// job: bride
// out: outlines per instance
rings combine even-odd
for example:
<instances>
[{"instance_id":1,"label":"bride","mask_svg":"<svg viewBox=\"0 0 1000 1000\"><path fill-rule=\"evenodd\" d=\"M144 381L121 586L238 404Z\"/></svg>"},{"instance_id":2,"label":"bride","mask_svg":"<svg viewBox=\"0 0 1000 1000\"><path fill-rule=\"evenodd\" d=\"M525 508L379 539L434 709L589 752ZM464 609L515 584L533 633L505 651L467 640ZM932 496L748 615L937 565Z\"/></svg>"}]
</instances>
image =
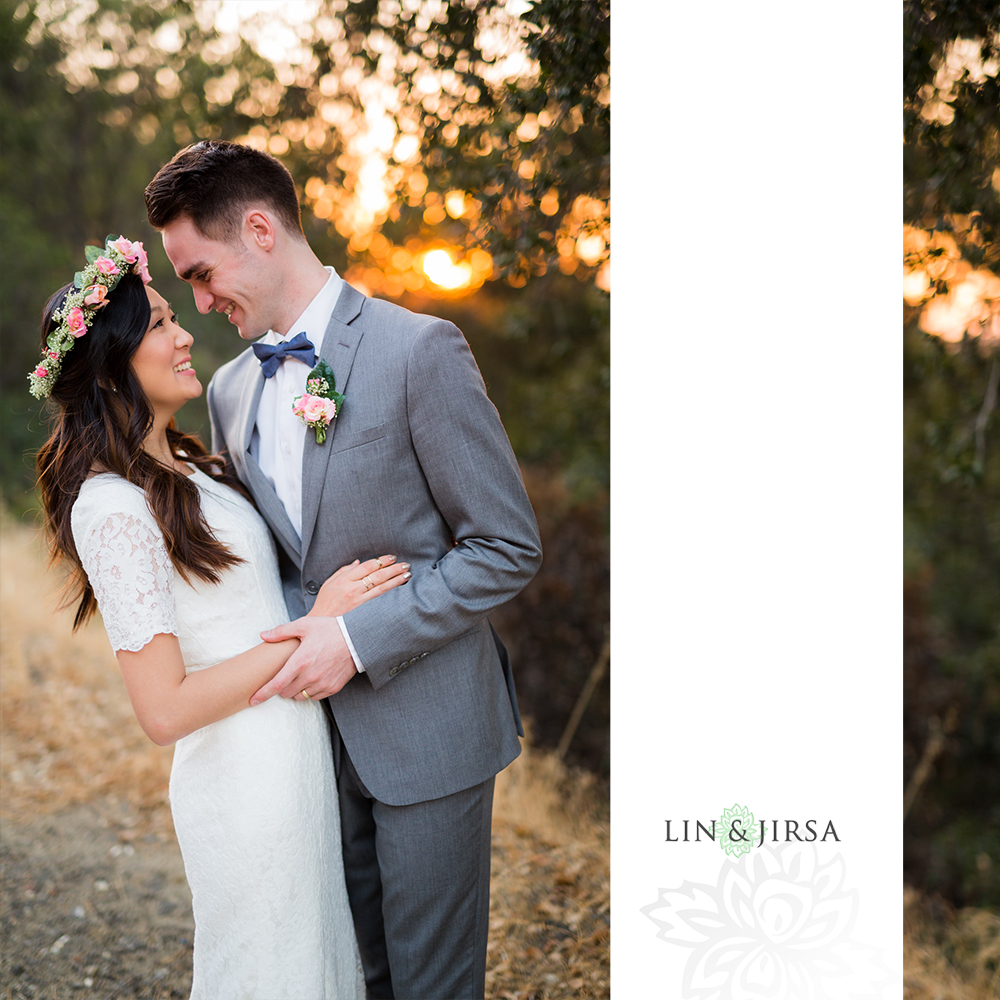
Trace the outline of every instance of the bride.
<instances>
[{"instance_id":1,"label":"bride","mask_svg":"<svg viewBox=\"0 0 1000 1000\"><path fill-rule=\"evenodd\" d=\"M262 644L258 633L287 621L272 538L240 483L197 439L176 429L174 414L203 391L188 354L192 342L163 298L152 289L142 243L109 237L104 248L88 247L86 267L50 299L42 319L42 362L28 375L32 393L55 404L51 435L37 455L38 486L53 554L69 565L76 629L99 607L138 721L151 740L162 745L176 743L169 787L173 819L192 893L195 928L192 1000L347 1000L366 995L341 863L338 802L323 713L307 692L249 707L249 698L281 668L299 640ZM325 583L310 615L337 616L409 579L408 566L386 556L342 568Z\"/></svg>"}]
</instances>

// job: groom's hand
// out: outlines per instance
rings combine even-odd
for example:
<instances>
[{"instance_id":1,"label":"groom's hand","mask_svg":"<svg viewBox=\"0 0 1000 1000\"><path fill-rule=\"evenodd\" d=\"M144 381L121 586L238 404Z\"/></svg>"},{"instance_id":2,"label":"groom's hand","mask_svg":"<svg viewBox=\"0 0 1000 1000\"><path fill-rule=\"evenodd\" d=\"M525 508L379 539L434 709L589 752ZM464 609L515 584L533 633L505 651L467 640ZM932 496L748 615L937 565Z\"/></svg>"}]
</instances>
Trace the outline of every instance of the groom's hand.
<instances>
[{"instance_id":1,"label":"groom's hand","mask_svg":"<svg viewBox=\"0 0 1000 1000\"><path fill-rule=\"evenodd\" d=\"M250 704L255 705L279 694L284 697L302 699L302 692L307 692L311 699L320 699L337 692L356 674L357 670L336 618L306 616L260 634L265 642L279 642L289 638L300 638L300 644L279 672L252 696Z\"/></svg>"}]
</instances>

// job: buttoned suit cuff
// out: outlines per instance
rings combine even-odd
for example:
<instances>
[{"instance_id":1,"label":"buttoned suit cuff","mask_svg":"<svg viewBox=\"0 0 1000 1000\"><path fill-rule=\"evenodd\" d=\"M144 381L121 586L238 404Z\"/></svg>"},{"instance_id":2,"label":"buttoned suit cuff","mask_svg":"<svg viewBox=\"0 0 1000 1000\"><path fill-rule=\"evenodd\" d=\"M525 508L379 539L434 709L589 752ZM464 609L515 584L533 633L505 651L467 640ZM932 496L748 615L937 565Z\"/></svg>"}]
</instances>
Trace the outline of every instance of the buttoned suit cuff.
<instances>
[{"instance_id":1,"label":"buttoned suit cuff","mask_svg":"<svg viewBox=\"0 0 1000 1000\"><path fill-rule=\"evenodd\" d=\"M337 616L336 620L339 626L355 665L359 673L365 673L365 669L352 642L344 620L342 616Z\"/></svg>"}]
</instances>

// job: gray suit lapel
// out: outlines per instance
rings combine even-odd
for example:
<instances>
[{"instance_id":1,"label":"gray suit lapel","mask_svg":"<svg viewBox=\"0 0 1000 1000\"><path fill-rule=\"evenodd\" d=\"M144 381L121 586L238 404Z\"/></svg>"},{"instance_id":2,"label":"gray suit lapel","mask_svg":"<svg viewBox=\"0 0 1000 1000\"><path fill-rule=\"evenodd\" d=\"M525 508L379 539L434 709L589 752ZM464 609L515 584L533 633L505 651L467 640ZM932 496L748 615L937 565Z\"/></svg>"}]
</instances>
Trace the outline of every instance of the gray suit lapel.
<instances>
[{"instance_id":1,"label":"gray suit lapel","mask_svg":"<svg viewBox=\"0 0 1000 1000\"><path fill-rule=\"evenodd\" d=\"M257 503L261 513L287 552L297 564L301 564L301 554L300 541L282 503L275 493L274 489L250 451L251 442L260 400L265 382L258 363L255 358L244 384L240 405L237 429L241 431L241 449L247 484Z\"/></svg>"},{"instance_id":2,"label":"gray suit lapel","mask_svg":"<svg viewBox=\"0 0 1000 1000\"><path fill-rule=\"evenodd\" d=\"M362 310L365 297L345 281L324 336L319 355L328 362L334 373L337 391L346 395L346 389L356 353L364 332L359 326L351 326ZM339 422L339 415L329 427L324 445L316 445L314 432L307 431L303 454L302 501L302 539L301 552L306 554L312 537L332 449L331 445ZM343 407L350 407L350 399L346 397Z\"/></svg>"}]
</instances>

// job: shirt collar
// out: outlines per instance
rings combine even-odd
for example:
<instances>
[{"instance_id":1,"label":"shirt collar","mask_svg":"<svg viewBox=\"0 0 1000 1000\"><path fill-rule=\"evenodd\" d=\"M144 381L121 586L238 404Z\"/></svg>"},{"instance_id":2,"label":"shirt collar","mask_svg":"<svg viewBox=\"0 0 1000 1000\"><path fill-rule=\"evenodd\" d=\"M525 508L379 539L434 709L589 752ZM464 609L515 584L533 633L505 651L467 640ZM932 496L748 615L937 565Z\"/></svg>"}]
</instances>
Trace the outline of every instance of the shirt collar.
<instances>
[{"instance_id":1,"label":"shirt collar","mask_svg":"<svg viewBox=\"0 0 1000 1000\"><path fill-rule=\"evenodd\" d=\"M329 276L325 284L296 320L292 323L286 336L282 336L272 329L258 342L274 346L294 337L299 333L304 332L315 347L318 355L322 340L340 294L343 282L332 266L325 266Z\"/></svg>"}]
</instances>

